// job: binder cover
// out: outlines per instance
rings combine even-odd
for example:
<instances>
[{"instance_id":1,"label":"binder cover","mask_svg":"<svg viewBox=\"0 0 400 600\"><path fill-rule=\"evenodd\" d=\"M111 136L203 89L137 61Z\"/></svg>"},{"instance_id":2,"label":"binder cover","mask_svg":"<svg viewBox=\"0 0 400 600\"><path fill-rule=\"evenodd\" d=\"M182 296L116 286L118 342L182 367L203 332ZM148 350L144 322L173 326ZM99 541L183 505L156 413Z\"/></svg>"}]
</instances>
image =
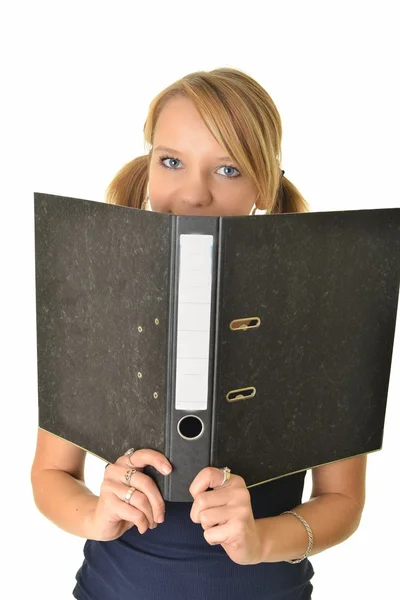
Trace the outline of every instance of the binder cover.
<instances>
[{"instance_id":1,"label":"binder cover","mask_svg":"<svg viewBox=\"0 0 400 600\"><path fill-rule=\"evenodd\" d=\"M112 463L130 447L159 449L175 467L167 478L149 466L144 471L154 479L166 501L192 501L188 488L199 471L207 466L229 467L244 478L249 487L302 470L381 449L398 301L400 267L400 212L397 208L229 217L190 217L157 213L82 199L34 193L39 426Z\"/></svg>"}]
</instances>

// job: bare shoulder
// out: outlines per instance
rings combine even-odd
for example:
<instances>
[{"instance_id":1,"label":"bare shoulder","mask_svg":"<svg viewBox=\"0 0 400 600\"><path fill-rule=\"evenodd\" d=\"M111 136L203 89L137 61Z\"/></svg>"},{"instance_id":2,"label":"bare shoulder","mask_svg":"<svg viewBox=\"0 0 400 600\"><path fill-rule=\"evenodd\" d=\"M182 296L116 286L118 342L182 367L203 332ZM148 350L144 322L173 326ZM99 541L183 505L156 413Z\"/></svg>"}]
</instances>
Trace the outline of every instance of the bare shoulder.
<instances>
[{"instance_id":1,"label":"bare shoulder","mask_svg":"<svg viewBox=\"0 0 400 600\"><path fill-rule=\"evenodd\" d=\"M65 440L38 427L36 449L31 471L32 477L36 473L45 469L52 469L61 470L69 473L76 478L84 481L84 468L86 455L86 451Z\"/></svg>"},{"instance_id":2,"label":"bare shoulder","mask_svg":"<svg viewBox=\"0 0 400 600\"><path fill-rule=\"evenodd\" d=\"M364 506L365 500L367 454L358 456L320 466L312 469L312 496L314 497L329 493L337 493L345 495L351 498L361 506Z\"/></svg>"}]
</instances>

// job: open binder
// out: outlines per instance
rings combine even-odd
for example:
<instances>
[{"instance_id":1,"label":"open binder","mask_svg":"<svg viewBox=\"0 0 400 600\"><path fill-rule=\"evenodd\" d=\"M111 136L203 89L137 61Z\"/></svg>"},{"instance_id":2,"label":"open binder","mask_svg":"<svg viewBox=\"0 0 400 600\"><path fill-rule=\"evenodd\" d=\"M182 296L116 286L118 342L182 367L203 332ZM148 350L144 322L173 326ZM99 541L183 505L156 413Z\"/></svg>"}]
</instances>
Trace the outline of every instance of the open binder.
<instances>
[{"instance_id":1,"label":"open binder","mask_svg":"<svg viewBox=\"0 0 400 600\"><path fill-rule=\"evenodd\" d=\"M192 501L188 488L199 471L207 466L229 467L244 478L249 487L302 470L381 449L398 303L400 267L400 212L398 208L225 217L192 217L163 214L87 200L34 193L39 426L112 463L130 447L157 449L168 457L175 470L166 478L150 467L145 470L157 483L165 501Z\"/></svg>"}]
</instances>

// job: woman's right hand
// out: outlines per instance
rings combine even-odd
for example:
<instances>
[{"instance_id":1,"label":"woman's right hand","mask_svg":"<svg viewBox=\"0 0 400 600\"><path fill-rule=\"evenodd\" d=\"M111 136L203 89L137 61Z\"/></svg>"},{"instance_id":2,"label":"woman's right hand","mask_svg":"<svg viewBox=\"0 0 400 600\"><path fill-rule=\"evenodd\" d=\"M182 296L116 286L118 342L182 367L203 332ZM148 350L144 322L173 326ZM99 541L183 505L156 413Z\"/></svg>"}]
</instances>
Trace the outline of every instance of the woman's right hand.
<instances>
[{"instance_id":1,"label":"woman's right hand","mask_svg":"<svg viewBox=\"0 0 400 600\"><path fill-rule=\"evenodd\" d=\"M100 541L108 541L116 539L135 525L141 534L163 522L165 510L165 503L155 482L147 475L142 472L145 466L151 465L164 475L169 474L162 471L165 465L172 468L167 458L160 452L150 449L139 449L128 457L124 455L118 458L116 462L109 464L105 469L104 478L100 490L100 495L94 511L90 517L90 530L94 532L91 538ZM130 487L136 488L128 503L124 498ZM125 478L126 472L134 467L137 471L132 474L129 484Z\"/></svg>"}]
</instances>

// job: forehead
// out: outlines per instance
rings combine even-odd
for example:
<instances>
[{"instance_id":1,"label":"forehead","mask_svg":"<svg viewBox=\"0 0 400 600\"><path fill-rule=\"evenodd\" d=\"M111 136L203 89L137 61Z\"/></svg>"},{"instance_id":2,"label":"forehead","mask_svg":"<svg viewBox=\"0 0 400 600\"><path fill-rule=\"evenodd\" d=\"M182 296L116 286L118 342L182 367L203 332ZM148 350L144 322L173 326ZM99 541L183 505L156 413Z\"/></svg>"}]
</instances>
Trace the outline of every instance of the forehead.
<instances>
[{"instance_id":1,"label":"forehead","mask_svg":"<svg viewBox=\"0 0 400 600\"><path fill-rule=\"evenodd\" d=\"M178 96L168 100L161 110L157 121L156 128L167 127L171 124L176 125L183 121L191 120L195 122L199 121L203 122L193 102L186 97Z\"/></svg>"},{"instance_id":2,"label":"forehead","mask_svg":"<svg viewBox=\"0 0 400 600\"><path fill-rule=\"evenodd\" d=\"M174 147L184 152L186 147L191 148L193 145L206 144L210 151L220 151L221 147L209 131L202 118L192 101L184 97L176 97L169 100L161 110L155 128L153 142L154 148L158 144L162 144Z\"/></svg>"}]
</instances>

